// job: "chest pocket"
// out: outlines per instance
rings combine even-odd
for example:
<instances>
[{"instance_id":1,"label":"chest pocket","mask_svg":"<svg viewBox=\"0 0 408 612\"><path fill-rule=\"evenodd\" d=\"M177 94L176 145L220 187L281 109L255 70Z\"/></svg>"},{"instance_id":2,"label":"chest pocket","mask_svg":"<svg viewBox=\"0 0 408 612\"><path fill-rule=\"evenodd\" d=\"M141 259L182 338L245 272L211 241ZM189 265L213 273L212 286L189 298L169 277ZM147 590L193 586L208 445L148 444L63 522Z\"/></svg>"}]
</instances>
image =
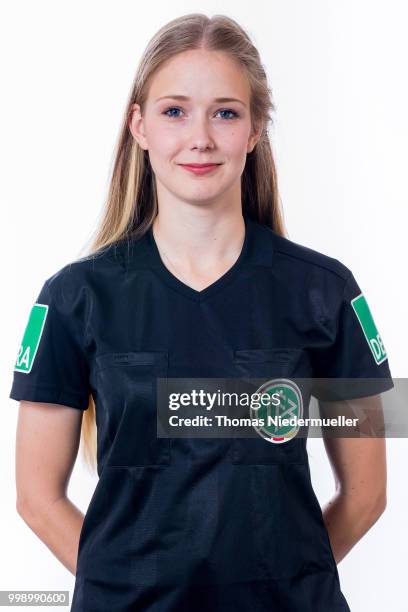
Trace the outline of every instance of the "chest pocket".
<instances>
[{"instance_id":1,"label":"chest pocket","mask_svg":"<svg viewBox=\"0 0 408 612\"><path fill-rule=\"evenodd\" d=\"M242 379L259 379L259 384L254 384L258 381L251 381L249 392L254 393L264 383L273 379L311 377L311 369L309 360L304 350L287 348L241 349L233 351L233 364L236 376ZM231 460L233 464L261 465L268 464L295 464L304 463L307 459L305 439L295 436L289 441L281 443L272 443L257 433L254 438L236 438L232 441Z\"/></svg>"},{"instance_id":2,"label":"chest pocket","mask_svg":"<svg viewBox=\"0 0 408 612\"><path fill-rule=\"evenodd\" d=\"M123 353L108 353L95 356L96 413L98 436L98 463L114 467L143 466L165 466L170 464L170 438L157 438L157 407L156 400L157 378L167 377L168 367L168 351L134 351Z\"/></svg>"}]
</instances>

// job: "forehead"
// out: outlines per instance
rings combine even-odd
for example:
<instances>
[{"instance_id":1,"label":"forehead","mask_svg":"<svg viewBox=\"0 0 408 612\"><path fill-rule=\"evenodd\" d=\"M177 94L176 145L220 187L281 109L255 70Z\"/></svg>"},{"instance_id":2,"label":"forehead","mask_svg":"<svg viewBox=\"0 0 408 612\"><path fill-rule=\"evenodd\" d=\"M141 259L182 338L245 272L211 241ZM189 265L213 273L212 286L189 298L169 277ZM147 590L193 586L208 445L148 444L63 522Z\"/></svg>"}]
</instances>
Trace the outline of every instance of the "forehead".
<instances>
[{"instance_id":1,"label":"forehead","mask_svg":"<svg viewBox=\"0 0 408 612\"><path fill-rule=\"evenodd\" d=\"M247 101L249 100L250 92L249 84L244 72L238 63L224 52L200 49L185 51L174 56L168 60L154 73L149 87L148 98L152 101L161 96L173 94L177 94L199 98L234 97Z\"/></svg>"}]
</instances>

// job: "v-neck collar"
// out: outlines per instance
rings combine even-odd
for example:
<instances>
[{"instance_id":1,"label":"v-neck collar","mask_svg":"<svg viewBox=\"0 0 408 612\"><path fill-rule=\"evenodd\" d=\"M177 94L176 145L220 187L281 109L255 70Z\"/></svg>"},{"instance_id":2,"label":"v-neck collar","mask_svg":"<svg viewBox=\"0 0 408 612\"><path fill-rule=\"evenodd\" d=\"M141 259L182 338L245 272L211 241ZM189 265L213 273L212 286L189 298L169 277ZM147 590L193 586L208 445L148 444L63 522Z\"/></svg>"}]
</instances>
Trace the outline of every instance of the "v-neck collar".
<instances>
[{"instance_id":1,"label":"v-neck collar","mask_svg":"<svg viewBox=\"0 0 408 612\"><path fill-rule=\"evenodd\" d=\"M202 301L215 293L222 288L234 278L238 274L247 253L252 222L244 212L243 216L245 224L245 236L241 251L237 259L231 267L216 280L202 290L196 290L182 281L171 272L165 265L162 260L156 243L153 234L151 225L146 233L147 243L151 251L153 265L155 270L166 284L187 297L197 301Z\"/></svg>"}]
</instances>

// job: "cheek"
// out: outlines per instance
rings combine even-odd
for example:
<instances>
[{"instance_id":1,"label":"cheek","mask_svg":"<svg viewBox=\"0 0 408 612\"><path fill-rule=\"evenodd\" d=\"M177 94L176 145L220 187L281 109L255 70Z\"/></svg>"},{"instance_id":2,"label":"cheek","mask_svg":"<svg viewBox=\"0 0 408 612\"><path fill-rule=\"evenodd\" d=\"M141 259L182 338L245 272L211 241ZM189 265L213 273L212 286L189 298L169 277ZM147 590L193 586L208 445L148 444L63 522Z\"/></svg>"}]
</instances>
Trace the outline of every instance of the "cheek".
<instances>
[{"instance_id":1,"label":"cheek","mask_svg":"<svg viewBox=\"0 0 408 612\"><path fill-rule=\"evenodd\" d=\"M246 129L241 129L237 127L231 130L228 134L224 134L221 146L222 149L231 160L236 159L240 159L246 155L246 151L248 140L248 134Z\"/></svg>"},{"instance_id":2,"label":"cheek","mask_svg":"<svg viewBox=\"0 0 408 612\"><path fill-rule=\"evenodd\" d=\"M148 142L149 149L151 154L160 159L166 158L174 152L176 145L174 135L169 134L164 131L162 131L150 135Z\"/></svg>"},{"instance_id":3,"label":"cheek","mask_svg":"<svg viewBox=\"0 0 408 612\"><path fill-rule=\"evenodd\" d=\"M155 158L160 159L164 159L170 157L178 148L180 140L180 136L175 129L170 126L163 125L160 121L151 121L146 132L146 133L150 155Z\"/></svg>"}]
</instances>

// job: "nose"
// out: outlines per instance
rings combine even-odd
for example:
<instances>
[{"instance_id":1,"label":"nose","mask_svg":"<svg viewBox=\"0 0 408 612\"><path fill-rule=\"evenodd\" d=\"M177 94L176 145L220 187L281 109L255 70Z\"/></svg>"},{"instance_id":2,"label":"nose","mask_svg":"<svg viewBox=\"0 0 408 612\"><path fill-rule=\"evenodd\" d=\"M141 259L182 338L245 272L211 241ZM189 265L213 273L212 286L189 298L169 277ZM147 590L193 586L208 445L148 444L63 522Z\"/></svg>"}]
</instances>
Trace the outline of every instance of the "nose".
<instances>
[{"instance_id":1,"label":"nose","mask_svg":"<svg viewBox=\"0 0 408 612\"><path fill-rule=\"evenodd\" d=\"M195 149L204 150L210 148L214 148L214 142L211 133L211 128L208 122L207 116L203 113L204 114L197 114L192 120L191 124L190 141L190 145L191 149Z\"/></svg>"}]
</instances>

